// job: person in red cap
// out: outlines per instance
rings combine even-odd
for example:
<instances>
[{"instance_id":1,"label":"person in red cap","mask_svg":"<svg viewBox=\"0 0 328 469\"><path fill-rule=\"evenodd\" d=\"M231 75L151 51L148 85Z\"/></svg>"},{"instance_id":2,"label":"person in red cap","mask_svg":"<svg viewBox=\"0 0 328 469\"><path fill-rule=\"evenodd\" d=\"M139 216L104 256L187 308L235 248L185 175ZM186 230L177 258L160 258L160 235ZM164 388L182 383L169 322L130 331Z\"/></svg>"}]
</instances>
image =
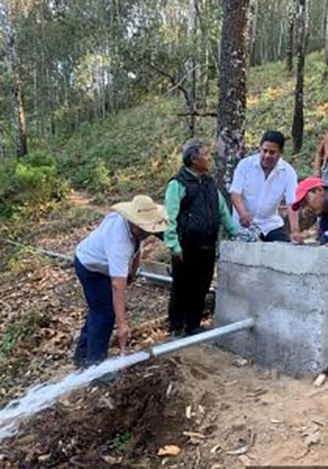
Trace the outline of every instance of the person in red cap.
<instances>
[{"instance_id":1,"label":"person in red cap","mask_svg":"<svg viewBox=\"0 0 328 469\"><path fill-rule=\"evenodd\" d=\"M328 196L327 191L325 187L325 183L323 179L317 176L313 176L305 179L298 184L296 191L296 198L292 206L292 210L297 211L302 207L306 206L312 210L316 215L322 217L328 214ZM320 244L326 244L325 231L320 219Z\"/></svg>"}]
</instances>

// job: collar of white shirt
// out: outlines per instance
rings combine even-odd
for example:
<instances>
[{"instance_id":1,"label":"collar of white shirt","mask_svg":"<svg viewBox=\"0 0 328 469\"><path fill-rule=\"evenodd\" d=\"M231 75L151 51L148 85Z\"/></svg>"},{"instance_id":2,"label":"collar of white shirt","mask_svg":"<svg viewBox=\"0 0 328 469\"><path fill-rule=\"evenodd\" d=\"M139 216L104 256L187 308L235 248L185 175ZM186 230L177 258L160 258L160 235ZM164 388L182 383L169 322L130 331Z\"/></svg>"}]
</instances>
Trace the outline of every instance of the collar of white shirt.
<instances>
[{"instance_id":1,"label":"collar of white shirt","mask_svg":"<svg viewBox=\"0 0 328 469\"><path fill-rule=\"evenodd\" d=\"M286 162L280 157L276 165L272 171L271 170L270 176L271 174L275 174L278 172L287 170L286 169ZM261 156L259 152L258 154L254 156L253 163L252 161L253 166L255 166L262 169L261 162Z\"/></svg>"}]
</instances>

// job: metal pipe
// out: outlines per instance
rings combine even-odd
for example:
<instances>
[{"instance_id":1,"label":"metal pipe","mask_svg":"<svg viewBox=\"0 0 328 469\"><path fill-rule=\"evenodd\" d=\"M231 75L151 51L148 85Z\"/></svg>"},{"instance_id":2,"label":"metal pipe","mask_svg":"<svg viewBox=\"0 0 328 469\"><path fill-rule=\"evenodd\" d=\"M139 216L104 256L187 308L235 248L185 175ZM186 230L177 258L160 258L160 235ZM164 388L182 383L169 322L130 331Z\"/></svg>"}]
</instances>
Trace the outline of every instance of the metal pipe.
<instances>
[{"instance_id":1,"label":"metal pipe","mask_svg":"<svg viewBox=\"0 0 328 469\"><path fill-rule=\"evenodd\" d=\"M254 320L251 318L249 318L244 320L214 329L188 337L175 340L176 341L169 342L153 347L150 351L152 356L156 357L178 350L220 337L224 336L228 334L251 328L254 326Z\"/></svg>"},{"instance_id":2,"label":"metal pipe","mask_svg":"<svg viewBox=\"0 0 328 469\"><path fill-rule=\"evenodd\" d=\"M173 280L172 276L168 275L156 274L157 273L148 272L142 269L138 269L137 274L137 276L140 276L148 279L170 284L171 284ZM214 286L209 287L209 292L214 293L215 295L216 290Z\"/></svg>"},{"instance_id":3,"label":"metal pipe","mask_svg":"<svg viewBox=\"0 0 328 469\"><path fill-rule=\"evenodd\" d=\"M172 277L170 276L162 275L144 271L143 269L139 269L137 273L138 276L140 276L153 280L157 280L166 283L172 283Z\"/></svg>"},{"instance_id":4,"label":"metal pipe","mask_svg":"<svg viewBox=\"0 0 328 469\"><path fill-rule=\"evenodd\" d=\"M39 385L29 390L25 396L8 404L5 408L0 411L0 440L15 434L18 430L21 419L29 417L53 404L59 397L76 389L84 387L92 381L110 373L129 367L135 364L147 361L152 357L156 357L191 346L235 332L253 327L255 322L252 318L247 319L192 336L163 344L154 347L148 351L135 353L127 356L109 359L97 366L93 366L85 370L78 374L71 374L57 383L46 383L43 385Z\"/></svg>"}]
</instances>

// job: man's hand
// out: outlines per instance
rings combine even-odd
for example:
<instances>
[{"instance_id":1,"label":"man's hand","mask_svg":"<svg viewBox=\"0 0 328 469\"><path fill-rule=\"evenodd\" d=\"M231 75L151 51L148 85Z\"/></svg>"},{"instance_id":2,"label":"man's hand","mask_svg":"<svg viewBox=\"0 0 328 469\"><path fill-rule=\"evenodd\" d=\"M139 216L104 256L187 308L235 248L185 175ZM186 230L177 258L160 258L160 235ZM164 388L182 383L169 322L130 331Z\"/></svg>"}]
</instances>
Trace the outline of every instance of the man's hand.
<instances>
[{"instance_id":1,"label":"man's hand","mask_svg":"<svg viewBox=\"0 0 328 469\"><path fill-rule=\"evenodd\" d=\"M239 219L241 226L245 227L249 227L251 223L251 219L250 215L248 211L245 211L240 214Z\"/></svg>"},{"instance_id":2,"label":"man's hand","mask_svg":"<svg viewBox=\"0 0 328 469\"><path fill-rule=\"evenodd\" d=\"M124 354L127 341L129 340L131 336L131 332L127 325L125 324L122 325L118 327L118 335L121 352L121 354Z\"/></svg>"},{"instance_id":3,"label":"man's hand","mask_svg":"<svg viewBox=\"0 0 328 469\"><path fill-rule=\"evenodd\" d=\"M298 230L296 231L292 231L290 234L290 240L292 243L293 244L303 244L304 241L302 236Z\"/></svg>"}]
</instances>

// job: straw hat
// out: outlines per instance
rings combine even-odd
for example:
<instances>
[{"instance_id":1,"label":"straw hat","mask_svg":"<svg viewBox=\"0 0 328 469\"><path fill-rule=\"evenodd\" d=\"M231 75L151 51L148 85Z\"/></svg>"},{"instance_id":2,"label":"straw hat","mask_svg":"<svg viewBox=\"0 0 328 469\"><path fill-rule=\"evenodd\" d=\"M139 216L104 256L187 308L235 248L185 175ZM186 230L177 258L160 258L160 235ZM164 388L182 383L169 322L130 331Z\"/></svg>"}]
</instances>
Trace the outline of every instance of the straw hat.
<instances>
[{"instance_id":1,"label":"straw hat","mask_svg":"<svg viewBox=\"0 0 328 469\"><path fill-rule=\"evenodd\" d=\"M168 225L167 216L164 206L155 203L149 196L143 195L136 195L131 202L123 202L115 204L110 208L114 211L120 214L125 218L145 231L151 233L162 232L166 230Z\"/></svg>"}]
</instances>

